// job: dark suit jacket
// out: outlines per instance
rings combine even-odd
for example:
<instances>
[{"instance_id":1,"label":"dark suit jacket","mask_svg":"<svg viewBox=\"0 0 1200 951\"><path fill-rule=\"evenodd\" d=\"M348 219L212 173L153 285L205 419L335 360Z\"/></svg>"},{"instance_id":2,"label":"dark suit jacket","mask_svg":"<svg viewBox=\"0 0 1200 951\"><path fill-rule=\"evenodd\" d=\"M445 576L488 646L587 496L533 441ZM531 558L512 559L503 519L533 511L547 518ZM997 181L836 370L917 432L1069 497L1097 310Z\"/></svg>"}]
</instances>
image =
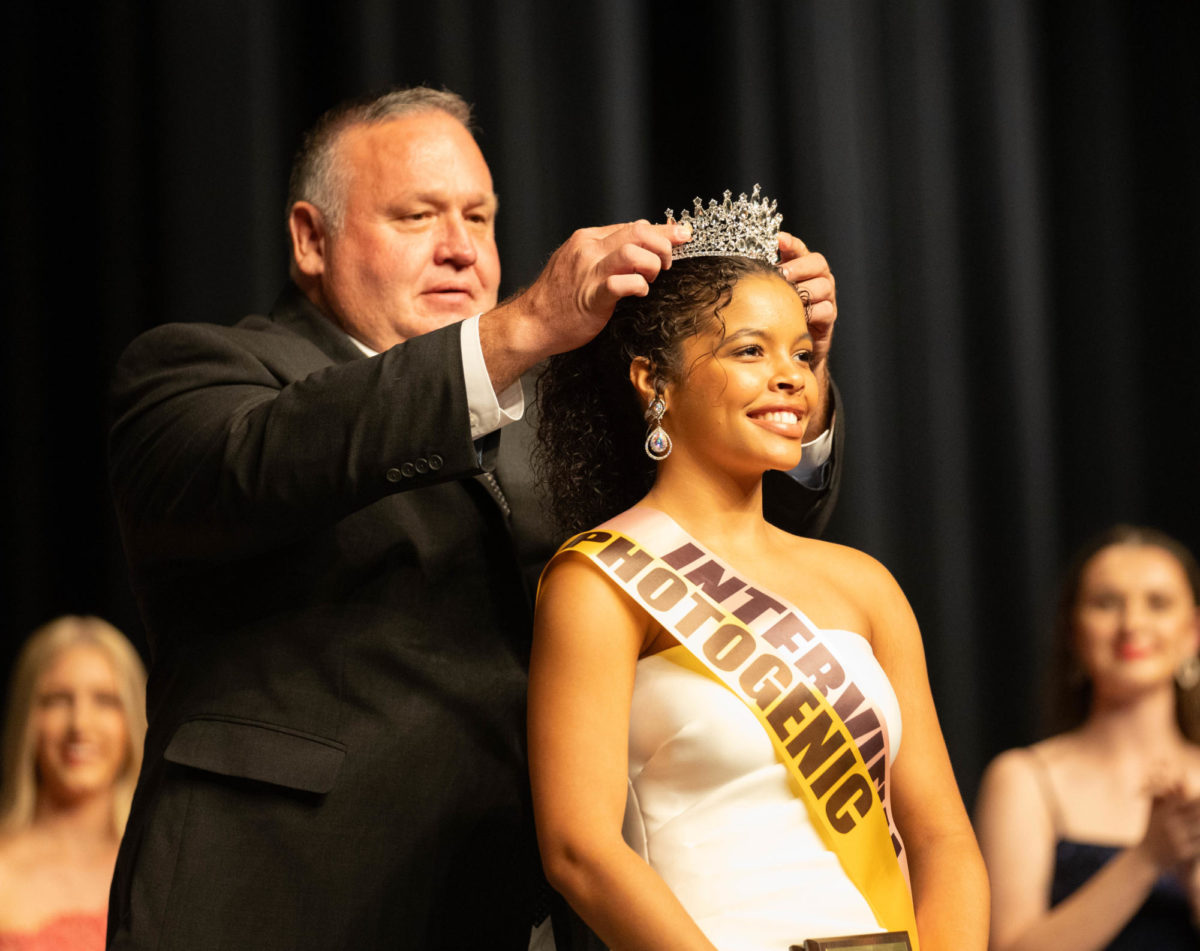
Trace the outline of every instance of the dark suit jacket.
<instances>
[{"instance_id":1,"label":"dark suit jacket","mask_svg":"<svg viewBox=\"0 0 1200 951\"><path fill-rule=\"evenodd\" d=\"M470 436L457 326L429 333L369 360L292 287L267 317L251 316L232 328L195 324L162 326L135 340L117 367L110 455L112 486L133 581L152 649L145 762L114 878L109 922L110 948L219 949L525 948L539 876L525 767L524 700L531 612L528 584L558 541L544 521L528 475L529 426L517 424L483 440L483 459ZM824 522L829 493L792 500L793 528ZM480 473L494 468L513 511L507 519Z\"/></svg>"}]
</instances>

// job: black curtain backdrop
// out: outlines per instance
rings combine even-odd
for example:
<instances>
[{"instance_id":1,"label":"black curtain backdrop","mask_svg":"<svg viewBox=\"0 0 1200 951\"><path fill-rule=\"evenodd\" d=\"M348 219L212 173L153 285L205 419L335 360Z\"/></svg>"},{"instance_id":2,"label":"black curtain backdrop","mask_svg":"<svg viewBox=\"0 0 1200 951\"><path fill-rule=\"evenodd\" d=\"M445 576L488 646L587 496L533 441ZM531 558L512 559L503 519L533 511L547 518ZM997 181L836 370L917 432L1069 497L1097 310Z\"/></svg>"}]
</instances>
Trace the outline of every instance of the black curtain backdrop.
<instances>
[{"instance_id":1,"label":"black curtain backdrop","mask_svg":"<svg viewBox=\"0 0 1200 951\"><path fill-rule=\"evenodd\" d=\"M967 802L989 757L1038 736L1039 677L1048 655L1048 608L1061 559L1089 533L1119 519L1153 523L1200 549L1200 513L1193 499L1200 466L1200 324L1200 85L1196 4L1148 0L1035 3L1030 0L815 0L745 3L524 0L439 0L433 3L174 0L160 5L104 0L70 9L21 0L9 6L3 26L3 366L3 668L35 625L64 612L100 613L145 645L127 580L105 481L106 382L116 356L136 333L167 320L228 322L270 305L286 273L282 210L287 169L301 130L335 100L400 84L446 85L473 101L501 200L499 235L507 294L532 280L550 251L576 227L648 216L759 182L785 213L785 226L828 255L838 279L840 314L833 361L847 403L848 481L829 537L871 551L900 578L922 623L936 699Z\"/></svg>"}]
</instances>

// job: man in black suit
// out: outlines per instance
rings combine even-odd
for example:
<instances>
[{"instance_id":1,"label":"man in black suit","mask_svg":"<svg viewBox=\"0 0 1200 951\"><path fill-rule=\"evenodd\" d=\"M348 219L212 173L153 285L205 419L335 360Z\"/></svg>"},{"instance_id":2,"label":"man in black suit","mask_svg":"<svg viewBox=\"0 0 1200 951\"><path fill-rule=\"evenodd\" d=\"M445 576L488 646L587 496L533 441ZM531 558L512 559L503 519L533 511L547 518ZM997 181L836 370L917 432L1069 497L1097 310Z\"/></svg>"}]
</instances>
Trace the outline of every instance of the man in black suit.
<instances>
[{"instance_id":1,"label":"man in black suit","mask_svg":"<svg viewBox=\"0 0 1200 951\"><path fill-rule=\"evenodd\" d=\"M134 340L117 367L110 451L112 491L152 653L145 762L119 856L110 905L110 949L526 948L540 876L524 770L524 694L531 610L527 583L558 540L545 523L527 471L528 432L522 418L521 374L550 354L581 345L598 331L621 296L643 292L687 230L642 222L574 233L527 291L498 307L499 264L493 229L496 201L488 168L468 129L469 109L453 94L415 88L333 111L314 128L296 161L289 202L293 278L268 316L250 316L232 328L198 324L161 326ZM833 496L784 479L775 504L801 529L822 523ZM784 248L823 303L832 309L832 283L822 257Z\"/></svg>"}]
</instances>

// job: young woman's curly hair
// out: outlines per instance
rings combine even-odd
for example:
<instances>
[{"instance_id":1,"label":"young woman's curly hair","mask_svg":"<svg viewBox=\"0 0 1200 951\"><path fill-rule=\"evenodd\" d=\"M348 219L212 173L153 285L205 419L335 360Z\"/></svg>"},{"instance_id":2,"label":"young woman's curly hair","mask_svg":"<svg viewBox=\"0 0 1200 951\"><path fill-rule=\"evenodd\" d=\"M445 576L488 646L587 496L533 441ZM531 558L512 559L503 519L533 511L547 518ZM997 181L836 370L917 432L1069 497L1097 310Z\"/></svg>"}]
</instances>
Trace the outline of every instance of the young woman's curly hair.
<instances>
[{"instance_id":1,"label":"young woman's curly hair","mask_svg":"<svg viewBox=\"0 0 1200 951\"><path fill-rule=\"evenodd\" d=\"M644 408L628 377L632 359L645 356L662 383L679 381L688 371L682 364L682 341L715 325L725 330L720 311L729 303L736 282L749 275L770 275L784 281L776 269L762 262L742 257L698 257L676 261L653 280L647 296L622 298L604 330L584 347L552 357L538 380L538 435L533 464L557 524L567 534L590 528L632 506L651 489L656 465L646 454Z\"/></svg>"}]
</instances>

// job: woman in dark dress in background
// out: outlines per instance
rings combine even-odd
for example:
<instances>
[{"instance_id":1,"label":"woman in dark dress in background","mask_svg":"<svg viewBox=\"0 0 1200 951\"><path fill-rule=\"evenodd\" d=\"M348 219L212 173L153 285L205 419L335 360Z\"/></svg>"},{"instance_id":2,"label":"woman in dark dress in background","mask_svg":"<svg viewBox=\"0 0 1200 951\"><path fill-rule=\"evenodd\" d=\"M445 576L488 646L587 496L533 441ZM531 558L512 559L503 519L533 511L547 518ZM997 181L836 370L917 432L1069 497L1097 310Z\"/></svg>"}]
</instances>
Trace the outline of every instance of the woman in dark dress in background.
<instances>
[{"instance_id":1,"label":"woman in dark dress in background","mask_svg":"<svg viewBox=\"0 0 1200 951\"><path fill-rule=\"evenodd\" d=\"M1117 525L1083 548L1074 558L1061 590L1056 625L1061 656L1056 687L1062 731L1030 747L1006 751L985 772L977 803L976 827L992 885L991 951L1096 951L1100 949L1194 949L1200 947L1200 667L1198 656L1200 571L1192 554L1174 539L1154 529Z\"/></svg>"}]
</instances>

